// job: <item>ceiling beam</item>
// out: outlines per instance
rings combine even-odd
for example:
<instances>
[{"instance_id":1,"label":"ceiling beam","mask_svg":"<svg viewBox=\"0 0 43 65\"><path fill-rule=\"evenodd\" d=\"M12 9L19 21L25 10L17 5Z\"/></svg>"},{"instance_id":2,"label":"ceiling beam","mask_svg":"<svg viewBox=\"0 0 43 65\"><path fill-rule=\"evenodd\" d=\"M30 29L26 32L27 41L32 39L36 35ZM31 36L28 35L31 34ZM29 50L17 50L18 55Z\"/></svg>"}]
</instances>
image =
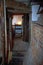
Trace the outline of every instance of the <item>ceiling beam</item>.
<instances>
[{"instance_id":1,"label":"ceiling beam","mask_svg":"<svg viewBox=\"0 0 43 65\"><path fill-rule=\"evenodd\" d=\"M16 13L30 13L31 11L23 9L18 8L12 9L14 8L7 8L8 13L9 12Z\"/></svg>"},{"instance_id":2,"label":"ceiling beam","mask_svg":"<svg viewBox=\"0 0 43 65\"><path fill-rule=\"evenodd\" d=\"M29 0L32 2L43 2L43 0Z\"/></svg>"},{"instance_id":3,"label":"ceiling beam","mask_svg":"<svg viewBox=\"0 0 43 65\"><path fill-rule=\"evenodd\" d=\"M43 0L30 0L33 6L34 5L43 5Z\"/></svg>"},{"instance_id":4,"label":"ceiling beam","mask_svg":"<svg viewBox=\"0 0 43 65\"><path fill-rule=\"evenodd\" d=\"M20 7L26 9L24 8L29 9L27 8L29 7L24 4L23 3L14 1L6 0L6 6L9 7L15 8L16 7Z\"/></svg>"},{"instance_id":5,"label":"ceiling beam","mask_svg":"<svg viewBox=\"0 0 43 65\"><path fill-rule=\"evenodd\" d=\"M6 0L6 7L8 8L13 8L11 9L10 12L11 10L14 12L15 11L15 12L19 12L22 13L20 12L26 13L24 12L29 13L31 11L29 7L25 4L18 2L14 1ZM8 10L9 10L10 9L8 9ZM13 10L12 9L15 9Z\"/></svg>"}]
</instances>

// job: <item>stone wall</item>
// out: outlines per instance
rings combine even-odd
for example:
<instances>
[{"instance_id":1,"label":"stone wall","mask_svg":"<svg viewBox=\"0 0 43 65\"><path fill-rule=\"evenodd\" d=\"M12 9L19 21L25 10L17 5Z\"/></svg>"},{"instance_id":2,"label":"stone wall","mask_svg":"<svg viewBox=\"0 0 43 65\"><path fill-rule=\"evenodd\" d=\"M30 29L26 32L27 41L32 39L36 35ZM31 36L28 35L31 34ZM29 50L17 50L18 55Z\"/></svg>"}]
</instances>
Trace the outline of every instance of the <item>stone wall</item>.
<instances>
[{"instance_id":1,"label":"stone wall","mask_svg":"<svg viewBox=\"0 0 43 65\"><path fill-rule=\"evenodd\" d=\"M32 23L32 27L31 31L32 29L31 34L31 42L28 50L25 56L24 60L23 65L43 65L43 23L42 25L43 21L43 15L40 15L40 16L37 22L32 22L31 25Z\"/></svg>"}]
</instances>

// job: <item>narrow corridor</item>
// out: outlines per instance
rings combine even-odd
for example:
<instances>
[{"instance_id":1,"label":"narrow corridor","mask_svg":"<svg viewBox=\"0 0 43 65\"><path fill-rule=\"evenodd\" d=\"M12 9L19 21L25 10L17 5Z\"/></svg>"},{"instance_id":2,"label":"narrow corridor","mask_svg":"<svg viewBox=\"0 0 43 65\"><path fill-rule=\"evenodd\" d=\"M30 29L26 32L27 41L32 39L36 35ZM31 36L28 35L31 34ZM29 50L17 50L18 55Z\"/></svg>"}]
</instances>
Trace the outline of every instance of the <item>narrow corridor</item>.
<instances>
[{"instance_id":1,"label":"narrow corridor","mask_svg":"<svg viewBox=\"0 0 43 65\"><path fill-rule=\"evenodd\" d=\"M43 65L43 0L0 0L0 65Z\"/></svg>"},{"instance_id":2,"label":"narrow corridor","mask_svg":"<svg viewBox=\"0 0 43 65\"><path fill-rule=\"evenodd\" d=\"M10 65L14 64L12 65L23 65L24 57L26 53L29 46L29 43L28 42L24 42L21 38L18 38L14 40L14 44L12 52L12 60L10 64Z\"/></svg>"}]
</instances>

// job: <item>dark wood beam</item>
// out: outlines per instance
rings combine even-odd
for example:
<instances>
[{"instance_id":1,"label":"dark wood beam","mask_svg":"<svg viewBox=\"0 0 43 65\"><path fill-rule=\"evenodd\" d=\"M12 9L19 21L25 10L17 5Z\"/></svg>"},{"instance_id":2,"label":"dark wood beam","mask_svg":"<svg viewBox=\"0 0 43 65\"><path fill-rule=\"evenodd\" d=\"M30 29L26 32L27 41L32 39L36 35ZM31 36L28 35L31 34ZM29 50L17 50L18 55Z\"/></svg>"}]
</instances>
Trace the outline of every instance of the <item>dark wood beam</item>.
<instances>
[{"instance_id":1,"label":"dark wood beam","mask_svg":"<svg viewBox=\"0 0 43 65\"><path fill-rule=\"evenodd\" d=\"M38 10L37 14L43 14L43 6L40 5ZM42 6L42 10L41 8ZM41 10L40 11L40 9L41 9Z\"/></svg>"},{"instance_id":2,"label":"dark wood beam","mask_svg":"<svg viewBox=\"0 0 43 65\"><path fill-rule=\"evenodd\" d=\"M16 12L22 13L20 12L24 13L28 13L26 12L30 13L31 11L29 7L25 4L22 4L24 3L14 1L6 0L6 7L14 9L13 12L18 13ZM10 9L10 11L11 11L11 10Z\"/></svg>"},{"instance_id":3,"label":"dark wood beam","mask_svg":"<svg viewBox=\"0 0 43 65\"><path fill-rule=\"evenodd\" d=\"M27 8L29 7L27 5L20 2L13 1L7 0L6 1L6 6L8 7L12 7L12 8L16 7Z\"/></svg>"},{"instance_id":4,"label":"dark wood beam","mask_svg":"<svg viewBox=\"0 0 43 65\"><path fill-rule=\"evenodd\" d=\"M43 0L31 0L31 2L41 2L42 4Z\"/></svg>"},{"instance_id":5,"label":"dark wood beam","mask_svg":"<svg viewBox=\"0 0 43 65\"><path fill-rule=\"evenodd\" d=\"M40 8L40 5L37 13L38 15Z\"/></svg>"},{"instance_id":6,"label":"dark wood beam","mask_svg":"<svg viewBox=\"0 0 43 65\"><path fill-rule=\"evenodd\" d=\"M43 6L43 0L31 0L31 3L38 5L39 5Z\"/></svg>"}]
</instances>

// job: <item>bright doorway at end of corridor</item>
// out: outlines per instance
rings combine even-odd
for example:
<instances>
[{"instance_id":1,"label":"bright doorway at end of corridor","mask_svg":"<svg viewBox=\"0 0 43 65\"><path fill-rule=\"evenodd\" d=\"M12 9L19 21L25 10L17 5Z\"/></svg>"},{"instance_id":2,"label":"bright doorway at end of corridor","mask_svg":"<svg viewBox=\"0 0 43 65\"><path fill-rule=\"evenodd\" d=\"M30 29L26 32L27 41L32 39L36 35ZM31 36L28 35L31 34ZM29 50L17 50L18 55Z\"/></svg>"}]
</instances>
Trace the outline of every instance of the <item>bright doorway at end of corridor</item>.
<instances>
[{"instance_id":1,"label":"bright doorway at end of corridor","mask_svg":"<svg viewBox=\"0 0 43 65\"><path fill-rule=\"evenodd\" d=\"M12 30L13 38L15 37L16 38L21 38L22 36L23 31L22 20L22 16L24 15L13 15L12 23L12 27L13 31Z\"/></svg>"}]
</instances>

